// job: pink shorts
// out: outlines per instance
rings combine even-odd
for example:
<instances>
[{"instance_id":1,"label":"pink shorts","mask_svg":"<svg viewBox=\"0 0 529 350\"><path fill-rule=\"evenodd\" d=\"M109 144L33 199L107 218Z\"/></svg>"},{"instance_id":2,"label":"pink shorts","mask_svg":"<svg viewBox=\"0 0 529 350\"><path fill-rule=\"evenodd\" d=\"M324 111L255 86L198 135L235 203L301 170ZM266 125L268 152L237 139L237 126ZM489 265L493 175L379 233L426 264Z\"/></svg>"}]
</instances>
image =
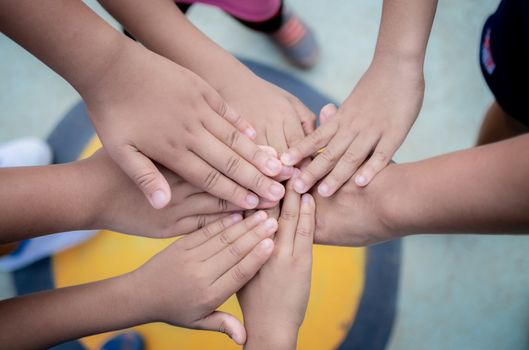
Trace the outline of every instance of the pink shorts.
<instances>
[{"instance_id":1,"label":"pink shorts","mask_svg":"<svg viewBox=\"0 0 529 350\"><path fill-rule=\"evenodd\" d=\"M260 22L268 20L277 13L281 5L281 0L176 0L177 3L191 4L196 3L203 3L218 7L232 15L243 20L255 22Z\"/></svg>"}]
</instances>

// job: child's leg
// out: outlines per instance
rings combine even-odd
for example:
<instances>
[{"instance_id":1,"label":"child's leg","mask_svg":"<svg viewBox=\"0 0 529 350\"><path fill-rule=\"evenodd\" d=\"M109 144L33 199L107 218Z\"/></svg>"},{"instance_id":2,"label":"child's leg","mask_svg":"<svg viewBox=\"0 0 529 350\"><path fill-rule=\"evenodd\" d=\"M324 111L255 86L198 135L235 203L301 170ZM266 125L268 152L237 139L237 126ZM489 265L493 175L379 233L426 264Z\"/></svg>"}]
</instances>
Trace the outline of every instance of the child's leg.
<instances>
[{"instance_id":1,"label":"child's leg","mask_svg":"<svg viewBox=\"0 0 529 350\"><path fill-rule=\"evenodd\" d=\"M496 101L491 104L491 105L486 113L478 135L477 145L481 145L495 142L519 135L524 133L529 132L529 127L519 122L503 111Z\"/></svg>"}]
</instances>

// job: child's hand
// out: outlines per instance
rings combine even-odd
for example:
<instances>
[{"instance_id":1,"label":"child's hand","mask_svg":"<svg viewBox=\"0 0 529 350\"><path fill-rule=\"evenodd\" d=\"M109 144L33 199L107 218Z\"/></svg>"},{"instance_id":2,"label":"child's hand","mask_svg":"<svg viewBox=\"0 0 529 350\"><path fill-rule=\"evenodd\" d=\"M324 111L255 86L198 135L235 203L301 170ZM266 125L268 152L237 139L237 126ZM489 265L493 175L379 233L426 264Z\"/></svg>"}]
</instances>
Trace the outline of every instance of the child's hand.
<instances>
[{"instance_id":1,"label":"child's hand","mask_svg":"<svg viewBox=\"0 0 529 350\"><path fill-rule=\"evenodd\" d=\"M251 74L243 74L234 80L229 80L225 87L220 88L219 92L229 105L236 109L255 129L257 133L256 144L270 146L281 154L298 143L307 135L315 130L315 116L299 99L282 89ZM275 177L280 181L290 178L293 174L293 167L283 167L281 177Z\"/></svg>"},{"instance_id":2,"label":"child's hand","mask_svg":"<svg viewBox=\"0 0 529 350\"><path fill-rule=\"evenodd\" d=\"M178 240L128 276L135 303L132 307L140 308L144 318L141 322L164 322L177 326L196 329L211 330L226 333L238 344L244 344L246 337L245 329L239 320L229 314L215 310L232 295L248 282L268 259L272 253L275 243L269 238L277 229L277 220L267 219L266 214L261 211L241 222L242 218L238 213L213 223Z\"/></svg>"},{"instance_id":3,"label":"child's hand","mask_svg":"<svg viewBox=\"0 0 529 350\"><path fill-rule=\"evenodd\" d=\"M237 294L243 313L248 336L246 348L295 349L298 331L304 318L309 296L312 261L312 249L315 226L315 203L311 195L306 194L300 199L300 195L293 191L290 182L281 210L278 231L275 238L275 248L272 256L251 281Z\"/></svg>"},{"instance_id":4,"label":"child's hand","mask_svg":"<svg viewBox=\"0 0 529 350\"><path fill-rule=\"evenodd\" d=\"M255 132L243 116L234 111L212 88L197 75L160 56L142 48L135 43L131 49L125 50L108 69L107 75L83 94L87 104L89 114L100 137L109 154L142 191L154 208L163 208L170 202L171 192L168 182L152 162L158 162L199 188L245 209L256 208L259 202L258 195L269 200L280 200L284 194L283 186L270 178L279 174L282 167L281 162L262 151L250 140L255 137Z\"/></svg>"},{"instance_id":5,"label":"child's hand","mask_svg":"<svg viewBox=\"0 0 529 350\"><path fill-rule=\"evenodd\" d=\"M318 181L323 178L318 187L319 194L327 197L332 195L354 175L354 181L359 186L366 186L391 160L394 154L403 141L418 115L422 103L424 90L424 80L421 69L406 69L397 64L373 63L338 111L336 115L302 141L281 156L282 162L286 165L291 165L323 148L325 148L300 175L293 187L300 193L306 192Z\"/></svg>"},{"instance_id":6,"label":"child's hand","mask_svg":"<svg viewBox=\"0 0 529 350\"><path fill-rule=\"evenodd\" d=\"M141 235L156 238L166 238L188 233L198 229L211 222L225 216L230 212L239 211L243 209L203 191L199 188L190 184L177 175L158 165L159 169L170 185L171 195L171 201L165 208L157 210L151 207L144 198L140 190L135 185L108 156L105 150L101 149L89 158L78 163L83 184L90 188L89 196L93 196L93 209L91 227L100 229L105 228L124 233ZM278 203L261 200L260 208L274 207Z\"/></svg>"}]
</instances>

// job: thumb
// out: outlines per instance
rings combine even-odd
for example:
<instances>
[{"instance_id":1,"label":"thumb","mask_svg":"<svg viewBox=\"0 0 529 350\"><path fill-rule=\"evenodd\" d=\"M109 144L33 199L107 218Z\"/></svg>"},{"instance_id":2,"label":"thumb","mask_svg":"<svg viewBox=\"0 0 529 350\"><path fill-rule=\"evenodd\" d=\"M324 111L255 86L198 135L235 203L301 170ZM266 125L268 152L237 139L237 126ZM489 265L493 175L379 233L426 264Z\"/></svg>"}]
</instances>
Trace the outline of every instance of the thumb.
<instances>
[{"instance_id":1,"label":"thumb","mask_svg":"<svg viewBox=\"0 0 529 350\"><path fill-rule=\"evenodd\" d=\"M215 311L201 319L195 323L195 327L198 329L215 331L223 333L227 335L239 345L243 345L246 340L246 331L244 327L240 321L232 315L224 312L219 311Z\"/></svg>"},{"instance_id":2,"label":"thumb","mask_svg":"<svg viewBox=\"0 0 529 350\"><path fill-rule=\"evenodd\" d=\"M329 121L334 115L337 111L337 106L332 103L330 103L326 105L320 110L320 117L319 115L320 124L322 125Z\"/></svg>"},{"instance_id":3,"label":"thumb","mask_svg":"<svg viewBox=\"0 0 529 350\"><path fill-rule=\"evenodd\" d=\"M171 191L168 182L151 160L142 153L135 147L131 145L127 145L124 149L119 152L113 159L143 193L150 203L153 208L160 209L166 206L171 199Z\"/></svg>"}]
</instances>

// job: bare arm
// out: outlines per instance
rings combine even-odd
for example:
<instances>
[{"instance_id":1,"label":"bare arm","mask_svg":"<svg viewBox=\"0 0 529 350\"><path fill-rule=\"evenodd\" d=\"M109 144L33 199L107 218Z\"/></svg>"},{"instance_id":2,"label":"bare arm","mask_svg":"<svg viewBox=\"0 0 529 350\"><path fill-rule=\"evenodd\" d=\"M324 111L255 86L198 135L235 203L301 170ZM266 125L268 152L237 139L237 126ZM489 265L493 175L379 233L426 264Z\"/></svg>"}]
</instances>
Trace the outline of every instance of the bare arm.
<instances>
[{"instance_id":1,"label":"bare arm","mask_svg":"<svg viewBox=\"0 0 529 350\"><path fill-rule=\"evenodd\" d=\"M422 161L396 166L392 178L401 184L393 188L388 215L395 224L395 231L405 233L443 233L450 232L511 233L528 232L529 225L529 134L496 143L449 154Z\"/></svg>"},{"instance_id":2,"label":"bare arm","mask_svg":"<svg viewBox=\"0 0 529 350\"><path fill-rule=\"evenodd\" d=\"M147 47L157 53L196 73L214 87L230 106L234 107L257 130L256 143L274 147L278 152L282 152L314 130L315 115L293 95L259 78L234 57L211 40L193 25L181 12L172 0L155 0L147 2L139 0L98 0L102 5L140 41ZM293 174L291 167L282 179L289 178Z\"/></svg>"},{"instance_id":3,"label":"bare arm","mask_svg":"<svg viewBox=\"0 0 529 350\"><path fill-rule=\"evenodd\" d=\"M402 164L390 164L367 188L359 188L350 180L331 198L316 196L318 225L316 241L325 244L357 246L369 244L413 234L428 233L520 233L529 231L529 133L512 139L415 162Z\"/></svg>"}]
</instances>

